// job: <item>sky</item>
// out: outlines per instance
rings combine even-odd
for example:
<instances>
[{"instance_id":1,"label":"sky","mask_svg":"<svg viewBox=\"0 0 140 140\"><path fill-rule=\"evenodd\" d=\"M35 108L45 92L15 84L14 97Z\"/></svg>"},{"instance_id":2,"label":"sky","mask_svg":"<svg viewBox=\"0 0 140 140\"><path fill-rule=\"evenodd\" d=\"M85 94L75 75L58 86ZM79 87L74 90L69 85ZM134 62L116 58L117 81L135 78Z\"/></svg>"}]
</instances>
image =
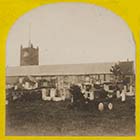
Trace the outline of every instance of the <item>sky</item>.
<instances>
[{"instance_id":1,"label":"sky","mask_svg":"<svg viewBox=\"0 0 140 140\"><path fill-rule=\"evenodd\" d=\"M23 47L28 47L29 39L33 43L34 47L39 47L39 65L54 64L67 64L86 63L109 62L113 62L124 61L128 59L135 61L135 43L133 39L133 36L127 24L121 18L110 11L101 7L96 6L91 4L77 3L57 3L53 4L50 4L36 8L30 11L18 19L12 27L10 31L7 39L6 52L6 66L20 66L20 46L23 45Z\"/></svg>"}]
</instances>

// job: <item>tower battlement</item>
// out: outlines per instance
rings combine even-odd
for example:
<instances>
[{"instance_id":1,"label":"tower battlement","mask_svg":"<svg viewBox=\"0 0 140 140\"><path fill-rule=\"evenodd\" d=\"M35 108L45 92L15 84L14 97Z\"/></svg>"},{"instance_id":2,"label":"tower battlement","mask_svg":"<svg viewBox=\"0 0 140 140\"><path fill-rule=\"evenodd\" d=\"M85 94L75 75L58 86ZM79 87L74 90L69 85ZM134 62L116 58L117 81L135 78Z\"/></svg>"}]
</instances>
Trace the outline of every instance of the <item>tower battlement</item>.
<instances>
[{"instance_id":1,"label":"tower battlement","mask_svg":"<svg viewBox=\"0 0 140 140\"><path fill-rule=\"evenodd\" d=\"M24 48L21 44L20 51L20 66L36 65L39 65L39 48L37 47L36 49L30 41L29 46L30 47L26 47Z\"/></svg>"}]
</instances>

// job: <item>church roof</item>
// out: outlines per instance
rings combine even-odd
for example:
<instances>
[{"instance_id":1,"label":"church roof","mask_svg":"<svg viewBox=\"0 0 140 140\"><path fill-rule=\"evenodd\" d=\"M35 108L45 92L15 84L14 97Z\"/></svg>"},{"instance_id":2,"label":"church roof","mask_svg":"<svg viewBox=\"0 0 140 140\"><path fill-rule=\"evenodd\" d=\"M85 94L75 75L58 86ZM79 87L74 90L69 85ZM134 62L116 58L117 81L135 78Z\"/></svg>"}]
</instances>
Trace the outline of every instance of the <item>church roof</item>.
<instances>
[{"instance_id":1,"label":"church roof","mask_svg":"<svg viewBox=\"0 0 140 140\"><path fill-rule=\"evenodd\" d=\"M30 75L35 76L52 75L74 75L91 74L101 74L110 73L110 70L111 66L115 63L93 63L89 64L69 64L51 65L37 65L27 66L23 66L7 67L6 70L6 76L25 76Z\"/></svg>"},{"instance_id":2,"label":"church roof","mask_svg":"<svg viewBox=\"0 0 140 140\"><path fill-rule=\"evenodd\" d=\"M6 70L6 76L26 76L30 75L35 76L54 75L74 75L97 74L111 74L110 70L111 66L115 64L116 63L91 63L87 64L68 64L50 65L37 65L27 66L23 66L7 67ZM124 74L134 74L133 62L128 63L122 62L121 65L121 70L122 70Z\"/></svg>"}]
</instances>

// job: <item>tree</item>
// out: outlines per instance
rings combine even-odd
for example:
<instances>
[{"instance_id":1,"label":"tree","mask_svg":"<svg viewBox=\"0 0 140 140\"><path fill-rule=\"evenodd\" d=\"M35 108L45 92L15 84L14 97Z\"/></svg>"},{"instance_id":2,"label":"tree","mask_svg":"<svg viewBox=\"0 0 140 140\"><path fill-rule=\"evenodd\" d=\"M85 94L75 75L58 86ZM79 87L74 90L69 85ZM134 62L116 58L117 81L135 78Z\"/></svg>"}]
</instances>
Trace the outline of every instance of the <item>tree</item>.
<instances>
[{"instance_id":1,"label":"tree","mask_svg":"<svg viewBox=\"0 0 140 140\"><path fill-rule=\"evenodd\" d=\"M121 73L120 65L119 64L115 64L115 65L111 67L110 72L112 72L115 76L119 76L123 73Z\"/></svg>"},{"instance_id":2,"label":"tree","mask_svg":"<svg viewBox=\"0 0 140 140\"><path fill-rule=\"evenodd\" d=\"M110 72L112 72L115 77L116 82L124 80L121 78L123 77L119 63L118 64L116 63L115 65L111 66Z\"/></svg>"}]
</instances>

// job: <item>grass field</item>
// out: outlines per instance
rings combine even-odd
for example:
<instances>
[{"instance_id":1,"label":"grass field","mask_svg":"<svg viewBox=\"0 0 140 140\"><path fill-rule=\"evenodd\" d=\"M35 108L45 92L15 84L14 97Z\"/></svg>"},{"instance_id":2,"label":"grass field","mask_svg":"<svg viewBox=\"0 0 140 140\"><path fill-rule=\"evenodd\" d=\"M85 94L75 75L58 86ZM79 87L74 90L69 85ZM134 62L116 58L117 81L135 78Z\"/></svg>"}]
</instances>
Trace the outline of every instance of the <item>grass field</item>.
<instances>
[{"instance_id":1,"label":"grass field","mask_svg":"<svg viewBox=\"0 0 140 140\"><path fill-rule=\"evenodd\" d=\"M46 102L38 100L32 101L18 101L14 103L8 105L6 111L6 135L42 135L48 136L57 135L61 136L68 135L75 136L79 135L84 136L109 136L113 135L118 136L126 136L135 135L135 101L131 99L126 99L128 100L124 103L118 102L114 102L114 109L111 111L106 110L102 112L97 111L97 109L92 108L91 110L92 106L88 109L85 110L73 109L69 107L70 102L69 101L61 102Z\"/></svg>"}]
</instances>

